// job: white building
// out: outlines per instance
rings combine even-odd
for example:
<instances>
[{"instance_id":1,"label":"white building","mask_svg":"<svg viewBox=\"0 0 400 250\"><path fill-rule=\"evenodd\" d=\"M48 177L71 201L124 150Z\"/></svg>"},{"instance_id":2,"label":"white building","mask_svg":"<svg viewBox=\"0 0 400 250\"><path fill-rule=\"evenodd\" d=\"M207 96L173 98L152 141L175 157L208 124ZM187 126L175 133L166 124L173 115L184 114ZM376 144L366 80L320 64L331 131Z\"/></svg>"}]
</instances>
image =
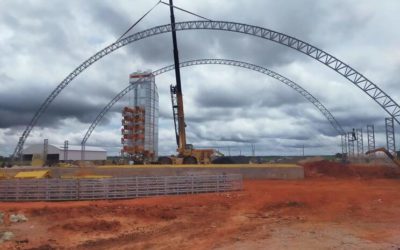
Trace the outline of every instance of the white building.
<instances>
[{"instance_id":1,"label":"white building","mask_svg":"<svg viewBox=\"0 0 400 250\"><path fill-rule=\"evenodd\" d=\"M68 146L67 154L66 154L63 146L58 146L49 144L47 151L47 159L53 161L63 161L65 155L67 156L67 160L73 160L71 161L81 160L81 146L74 146L72 145ZM105 149L98 147L85 146L85 160L107 160L107 152ZM44 144L35 144L25 148L22 152L24 161L31 161L34 154L35 155L43 155L44 151Z\"/></svg>"}]
</instances>

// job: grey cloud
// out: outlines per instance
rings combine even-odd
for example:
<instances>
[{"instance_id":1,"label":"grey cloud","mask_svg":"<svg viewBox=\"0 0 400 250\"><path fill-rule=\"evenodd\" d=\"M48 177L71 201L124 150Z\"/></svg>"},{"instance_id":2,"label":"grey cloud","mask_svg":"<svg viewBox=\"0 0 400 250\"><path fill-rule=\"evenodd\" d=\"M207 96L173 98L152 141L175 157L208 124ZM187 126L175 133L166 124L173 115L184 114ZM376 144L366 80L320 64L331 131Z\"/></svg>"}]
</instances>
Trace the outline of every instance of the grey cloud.
<instances>
[{"instance_id":1,"label":"grey cloud","mask_svg":"<svg viewBox=\"0 0 400 250\"><path fill-rule=\"evenodd\" d=\"M0 131L7 130L3 135L8 141L17 136L14 132L28 123L36 110L54 87L56 83L82 61L121 34L154 3L146 1L129 2L97 1L56 1L49 3L17 1L1 1L0 6L0 26L12 31L0 37L0 83ZM398 43L398 34L386 28L396 17L382 14L391 4L391 9L400 7L395 0L377 4L372 1L365 1L362 5L345 1L217 1L177 1L176 4L192 11L212 18L253 24L289 34L325 49L359 69L367 69L385 76L378 84L397 101L400 95L397 90L398 61L384 59L393 57ZM335 132L325 118L308 101L293 91L277 85L267 85L263 88L257 83L240 87L244 77L232 82L232 87L215 88L215 84L204 82L208 79L218 79L219 72L202 69L185 73L185 107L190 139L204 145L218 140L222 143L255 143L275 144L276 148L295 147L304 144L314 147L319 146L329 153L338 147L325 139L336 139ZM97 63L81 76L59 96L39 122L39 130L45 128L61 128L65 118L76 118L78 124L88 125L107 102L127 84L127 74L136 69L158 68L172 63L171 34L167 33L137 42ZM299 79L295 73L303 73L286 66L290 64L306 65L311 59L291 49L262 39L227 32L205 31L178 31L179 49L181 60L204 58L230 58L245 61L267 67L286 74L295 80ZM384 119L387 115L371 103L362 101L355 103L354 97L339 86L325 93L323 88L318 88L316 95L338 120L346 130L375 123L377 132L384 133ZM168 23L168 10L160 8L150 15L131 32L135 32L154 26ZM112 109L101 125L110 131L118 130L119 123L115 121L124 102L120 102ZM245 118L255 126L245 130L221 131L219 126ZM312 77L306 74L301 78L305 88L312 93L316 92L308 81L323 81L332 79L334 74L318 74L317 70ZM159 116L172 126L172 118L167 88L163 87L160 96L165 102ZM360 54L369 55L370 51L358 51L362 48L373 48L374 64L367 60L358 59ZM177 12L177 21L196 19L188 15ZM273 127L277 119L294 131ZM99 143L118 145L118 137L108 141L94 140ZM388 45L392 45L393 53L380 56ZM263 117L272 123L271 128L258 120ZM379 41L374 30L378 30L386 42ZM164 142L163 150L167 151L171 144ZM31 68L36 70L36 75L25 72ZM204 125L208 128L213 133L204 133ZM265 78L254 76L255 82ZM28 85L24 80L35 79ZM64 129L61 133L68 133L69 129ZM266 146L266 150L274 150Z\"/></svg>"}]
</instances>

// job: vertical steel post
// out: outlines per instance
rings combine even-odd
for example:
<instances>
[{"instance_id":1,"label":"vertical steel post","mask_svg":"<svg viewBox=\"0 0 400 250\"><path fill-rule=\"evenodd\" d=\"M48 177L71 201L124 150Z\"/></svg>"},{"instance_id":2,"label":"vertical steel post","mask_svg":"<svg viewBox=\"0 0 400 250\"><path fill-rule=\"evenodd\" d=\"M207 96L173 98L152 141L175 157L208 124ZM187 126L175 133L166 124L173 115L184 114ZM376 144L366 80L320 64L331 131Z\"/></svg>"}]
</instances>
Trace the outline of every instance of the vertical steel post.
<instances>
[{"instance_id":1,"label":"vertical steel post","mask_svg":"<svg viewBox=\"0 0 400 250\"><path fill-rule=\"evenodd\" d=\"M43 152L43 159L45 165L47 161L48 149L48 139L44 139Z\"/></svg>"},{"instance_id":2,"label":"vertical steel post","mask_svg":"<svg viewBox=\"0 0 400 250\"><path fill-rule=\"evenodd\" d=\"M367 144L368 148L368 151L374 150L375 148L375 140L374 125L367 125L367 134L368 146Z\"/></svg>"},{"instance_id":3,"label":"vertical steel post","mask_svg":"<svg viewBox=\"0 0 400 250\"><path fill-rule=\"evenodd\" d=\"M360 129L356 129L357 146L357 156L359 157L363 155L364 154L363 141L363 133L362 128L358 128Z\"/></svg>"},{"instance_id":4,"label":"vertical steel post","mask_svg":"<svg viewBox=\"0 0 400 250\"><path fill-rule=\"evenodd\" d=\"M69 144L68 140L65 140L64 143L64 161L65 163L68 159L68 144Z\"/></svg>"},{"instance_id":5,"label":"vertical steel post","mask_svg":"<svg viewBox=\"0 0 400 250\"><path fill-rule=\"evenodd\" d=\"M389 118L385 118L386 136L387 146L387 150L393 155L397 154L396 153L395 140L394 119L391 117Z\"/></svg>"},{"instance_id":6,"label":"vertical steel post","mask_svg":"<svg viewBox=\"0 0 400 250\"><path fill-rule=\"evenodd\" d=\"M348 142L348 156L350 157L354 157L354 142L352 132L348 132L347 136Z\"/></svg>"},{"instance_id":7,"label":"vertical steel post","mask_svg":"<svg viewBox=\"0 0 400 250\"><path fill-rule=\"evenodd\" d=\"M85 143L82 143L81 146L81 161L84 161L85 159Z\"/></svg>"},{"instance_id":8,"label":"vertical steel post","mask_svg":"<svg viewBox=\"0 0 400 250\"><path fill-rule=\"evenodd\" d=\"M20 152L17 153L19 153L18 158L19 156L19 160L22 166L23 158L22 148ZM20 142L22 139L22 137L20 137L19 140ZM12 158L11 156L11 159L12 160L15 160L13 159Z\"/></svg>"},{"instance_id":9,"label":"vertical steel post","mask_svg":"<svg viewBox=\"0 0 400 250\"><path fill-rule=\"evenodd\" d=\"M252 143L251 146L251 150L253 158L255 155L255 144Z\"/></svg>"},{"instance_id":10,"label":"vertical steel post","mask_svg":"<svg viewBox=\"0 0 400 250\"><path fill-rule=\"evenodd\" d=\"M342 155L346 154L347 152L347 134L341 134L341 141ZM304 145L303 146L304 148Z\"/></svg>"}]
</instances>

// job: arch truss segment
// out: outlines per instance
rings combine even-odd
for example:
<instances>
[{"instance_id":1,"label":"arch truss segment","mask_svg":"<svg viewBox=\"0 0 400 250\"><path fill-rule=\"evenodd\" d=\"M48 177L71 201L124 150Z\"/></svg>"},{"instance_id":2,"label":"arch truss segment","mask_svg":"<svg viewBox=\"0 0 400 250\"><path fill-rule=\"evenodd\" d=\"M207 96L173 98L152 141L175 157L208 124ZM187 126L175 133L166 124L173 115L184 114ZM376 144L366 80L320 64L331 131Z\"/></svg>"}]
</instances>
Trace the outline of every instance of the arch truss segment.
<instances>
[{"instance_id":1,"label":"arch truss segment","mask_svg":"<svg viewBox=\"0 0 400 250\"><path fill-rule=\"evenodd\" d=\"M186 67L198 65L210 65L208 64L226 65L244 68L262 73L276 79L290 87L295 90L310 102L325 116L337 133L341 135L345 134L345 132L341 126L327 108L321 103L311 94L306 90L296 83L285 77L273 71L263 67L256 65L244 62L234 60L222 59L200 59L196 60L192 60L183 62L180 63L180 67ZM134 88L134 85L130 84L114 97L102 110L96 117L95 119L89 127L83 138L81 142L83 148L89 138L93 131L105 115L112 107L116 103L130 91ZM157 70L152 73L156 76L162 74L169 71L174 70L174 65L170 65ZM137 80L141 82L141 79Z\"/></svg>"}]
</instances>

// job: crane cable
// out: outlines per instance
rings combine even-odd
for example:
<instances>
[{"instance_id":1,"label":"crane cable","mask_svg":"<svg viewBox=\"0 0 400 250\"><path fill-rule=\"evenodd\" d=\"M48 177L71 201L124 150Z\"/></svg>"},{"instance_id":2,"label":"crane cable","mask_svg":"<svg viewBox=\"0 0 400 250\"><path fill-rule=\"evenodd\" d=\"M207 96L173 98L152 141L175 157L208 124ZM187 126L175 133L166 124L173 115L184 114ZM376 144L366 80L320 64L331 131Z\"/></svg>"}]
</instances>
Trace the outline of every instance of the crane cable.
<instances>
[{"instance_id":1,"label":"crane cable","mask_svg":"<svg viewBox=\"0 0 400 250\"><path fill-rule=\"evenodd\" d=\"M212 21L212 20L207 18L194 13L181 8L176 6L177 5L172 5L172 7L177 9L179 10L195 16L203 19L208 21ZM168 6L170 6L170 4L162 1L163 0L160 0L160 2Z\"/></svg>"},{"instance_id":2,"label":"crane cable","mask_svg":"<svg viewBox=\"0 0 400 250\"><path fill-rule=\"evenodd\" d=\"M138 24L143 18L153 10L156 6L162 2L161 0L159 1L148 11L139 19L122 35L117 39L115 43L119 42L124 36Z\"/></svg>"},{"instance_id":3,"label":"crane cable","mask_svg":"<svg viewBox=\"0 0 400 250\"><path fill-rule=\"evenodd\" d=\"M160 0L148 11L139 19L125 32L117 39L115 43L119 42L126 34L130 31L146 16L157 6L161 3L166 4L164 5L170 6L170 4L162 1L163 0ZM182 8L178 7L174 5L172 7L177 9L179 10L195 16L203 19L208 21L212 21L212 20L194 13L186 10Z\"/></svg>"}]
</instances>

